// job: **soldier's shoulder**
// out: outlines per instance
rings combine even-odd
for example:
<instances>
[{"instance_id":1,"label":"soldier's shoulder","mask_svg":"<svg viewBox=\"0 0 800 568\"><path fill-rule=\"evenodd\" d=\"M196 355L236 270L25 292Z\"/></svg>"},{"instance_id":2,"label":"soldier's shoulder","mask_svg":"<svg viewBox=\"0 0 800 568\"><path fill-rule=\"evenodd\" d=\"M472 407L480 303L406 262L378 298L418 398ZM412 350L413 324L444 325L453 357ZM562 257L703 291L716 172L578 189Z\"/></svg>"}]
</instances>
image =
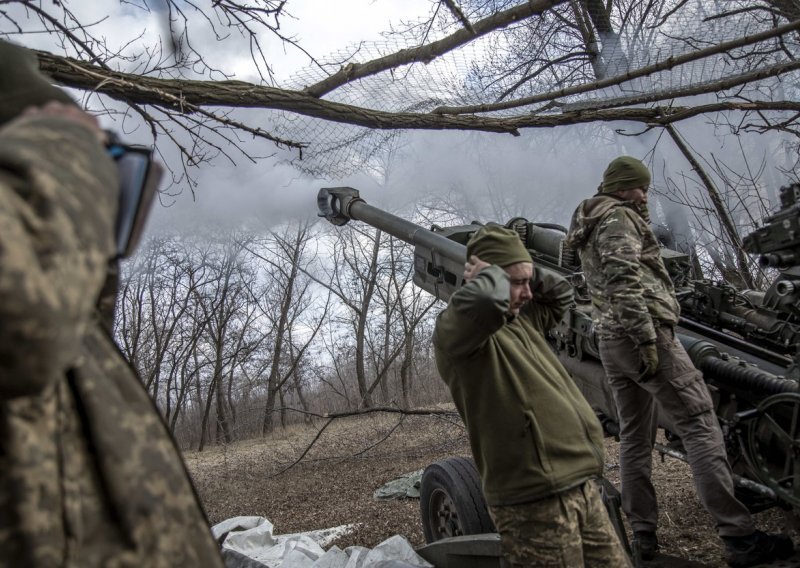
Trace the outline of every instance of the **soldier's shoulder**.
<instances>
[{"instance_id":1,"label":"soldier's shoulder","mask_svg":"<svg viewBox=\"0 0 800 568\"><path fill-rule=\"evenodd\" d=\"M598 224L599 233L610 231L627 231L633 229L636 225L636 212L621 204L620 205L609 208L603 215Z\"/></svg>"}]
</instances>

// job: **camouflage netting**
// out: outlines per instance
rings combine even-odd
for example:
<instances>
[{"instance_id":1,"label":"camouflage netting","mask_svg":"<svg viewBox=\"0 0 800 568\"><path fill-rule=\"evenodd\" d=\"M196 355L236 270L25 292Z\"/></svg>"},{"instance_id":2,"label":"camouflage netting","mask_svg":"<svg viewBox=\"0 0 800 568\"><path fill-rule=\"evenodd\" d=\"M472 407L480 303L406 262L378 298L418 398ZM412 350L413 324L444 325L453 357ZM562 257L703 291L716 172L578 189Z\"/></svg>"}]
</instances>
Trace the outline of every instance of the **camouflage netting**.
<instances>
[{"instance_id":1,"label":"camouflage netting","mask_svg":"<svg viewBox=\"0 0 800 568\"><path fill-rule=\"evenodd\" d=\"M351 82L323 96L328 100L384 111L426 113L440 106L461 106L492 103L543 94L561 88L594 83L600 78L615 76L730 41L785 25L771 2L763 4L696 0L685 3L663 3L660 13L650 13L631 18L630 22L643 21L644 25L624 24L618 36L612 34L599 41L599 57L593 60L575 55L570 62L543 68L537 76L524 80L540 66L530 58L550 61L586 50L574 26L537 43L536 38L558 22L557 14L573 21L572 2L479 39L426 63L414 63ZM795 87L798 73L790 69L778 75L726 89L716 83L745 73L764 72L789 61L798 54L797 29L788 34L693 61L617 85L568 96L551 96L535 103L481 114L485 116L506 117L530 115L544 116L579 110L590 111L602 108L685 104L678 98L707 90L712 94L701 102L732 99L794 100L784 92ZM333 178L365 167L397 133L326 121L288 113L279 113L272 126L276 135L310 144L292 164L309 173ZM351 50L331 54L318 65L297 73L285 87L300 90L321 80L347 63L361 63L419 45L418 41L399 35L390 35L384 42L363 44ZM451 20L448 27L441 26L440 35L450 35L460 24ZM641 100L642 93L658 93L657 100ZM766 5L773 7L773 13L765 17ZM750 10L738 10L747 4ZM669 6L678 8L669 14Z\"/></svg>"}]
</instances>

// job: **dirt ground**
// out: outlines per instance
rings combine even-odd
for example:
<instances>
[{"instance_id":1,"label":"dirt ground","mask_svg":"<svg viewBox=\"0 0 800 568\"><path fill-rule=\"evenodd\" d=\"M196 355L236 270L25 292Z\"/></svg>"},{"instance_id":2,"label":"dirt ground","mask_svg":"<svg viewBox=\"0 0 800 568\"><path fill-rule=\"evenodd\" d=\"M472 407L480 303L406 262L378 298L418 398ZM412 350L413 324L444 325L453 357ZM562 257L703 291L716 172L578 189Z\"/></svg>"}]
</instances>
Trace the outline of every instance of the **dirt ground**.
<instances>
[{"instance_id":1,"label":"dirt ground","mask_svg":"<svg viewBox=\"0 0 800 568\"><path fill-rule=\"evenodd\" d=\"M322 425L292 427L264 439L211 448L201 453L189 452L184 455L212 524L239 515L259 515L271 520L278 534L356 524L355 530L335 543L341 548L353 545L372 547L394 534L403 534L415 547L424 544L418 500L375 500L372 493L388 481L449 456L469 454L465 433L457 417L370 414L334 421L323 433L299 463L293 464L304 453ZM698 503L687 464L672 458L656 458L654 480L660 503L659 538L663 553L717 567L725 566L721 559L722 548L713 528L711 519ZM782 511L774 509L755 515L757 526L763 530L780 531L788 523ZM606 439L606 477L618 487L618 448L613 439Z\"/></svg>"}]
</instances>

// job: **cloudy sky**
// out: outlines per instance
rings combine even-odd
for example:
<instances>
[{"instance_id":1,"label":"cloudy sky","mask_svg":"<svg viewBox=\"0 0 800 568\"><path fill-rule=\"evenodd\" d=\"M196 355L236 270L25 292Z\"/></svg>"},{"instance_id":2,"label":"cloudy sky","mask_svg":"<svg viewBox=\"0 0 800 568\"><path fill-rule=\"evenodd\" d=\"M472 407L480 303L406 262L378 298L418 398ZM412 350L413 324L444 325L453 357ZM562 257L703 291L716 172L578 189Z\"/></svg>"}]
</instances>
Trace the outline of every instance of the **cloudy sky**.
<instances>
[{"instance_id":1,"label":"cloudy sky","mask_svg":"<svg viewBox=\"0 0 800 568\"><path fill-rule=\"evenodd\" d=\"M356 172L345 178L318 179L303 175L282 158L293 158L296 154L279 151L275 158L252 163L241 158L234 166L222 159L204 168L198 178L199 186L193 195L185 190L174 205L158 212L157 220L161 223L191 223L198 218L229 219L233 221L252 212L270 223L316 215L316 194L321 186L351 185L369 193L380 191L372 177ZM317 0L290 0L287 5L288 15L281 20L282 32L293 39L315 58L324 59L332 53L354 49L361 42L380 41L382 33L404 21L415 21L428 16L431 9L431 0L346 0L338 2L325 2ZM279 85L290 84L294 75L312 65L307 56L300 51L267 36L269 62ZM258 82L258 78L252 69L249 58L240 56L242 70L239 78Z\"/></svg>"},{"instance_id":2,"label":"cloudy sky","mask_svg":"<svg viewBox=\"0 0 800 568\"><path fill-rule=\"evenodd\" d=\"M653 132L639 137L615 136L614 128L639 133L640 126L614 123L598 135L598 128L582 126L524 132L522 136L457 132L413 132L401 136L389 178L379 180L370 172L355 172L346 177L310 178L286 163L287 152L277 151L275 156L254 163L239 157L234 165L221 157L195 171L198 184L195 192L185 190L175 198L165 197L155 217L158 223L169 226L202 224L206 219L235 223L251 214L272 223L316 214L316 193L322 186L349 185L358 188L370 203L383 206L406 204L419 196L435 194L462 201L466 208L483 209L500 220L518 214L541 221L567 223L569 212L596 188L607 161L624 152L644 159L654 145L658 145L656 184L663 178L661 170L673 172L688 167L673 146ZM432 0L289 0L281 30L314 56L321 59L350 50L361 42L381 41L381 33L403 21L416 21L427 17L436 3ZM106 0L99 2L73 2L68 4L82 22L97 22L93 32L121 44L141 45L156 40L164 17L141 9L141 0L124 3ZM201 19L191 23L191 42L202 49L210 64L234 71L237 79L258 81L249 57L246 43L232 38L221 43L215 40L213 28ZM742 161L738 145L722 141L722 131L711 126L704 117L677 125L680 131L690 136L695 150L703 156ZM279 85L292 84L292 78L311 65L303 53L266 36L266 55ZM27 45L59 52L52 39L40 33L10 36ZM136 140L147 133L131 129L129 122L108 124ZM765 137L759 143L767 154L779 143ZM0 22L0 32L13 32L7 22ZM277 150L261 147L256 153L269 154ZM552 217L540 218L541 212Z\"/></svg>"},{"instance_id":3,"label":"cloudy sky","mask_svg":"<svg viewBox=\"0 0 800 568\"><path fill-rule=\"evenodd\" d=\"M194 193L185 190L175 199L166 196L163 201L170 206L158 212L159 220L168 223L190 221L195 216L236 217L245 212L265 210L280 219L316 212L315 193L325 181L309 179L278 159L287 155L280 153L275 159L261 160L256 164L237 158L236 165L220 158L196 172L198 187ZM381 33L404 20L418 20L429 15L432 4L430 0L345 0L337 2L314 0L289 0L281 25L281 33L295 40L310 55L322 59L332 53L352 49L360 43L380 40ZM157 41L164 22L163 14L158 11L159 1L149 0L150 11L142 9L143 0L122 3L112 0L97 2L70 2L66 4L81 23L93 22L92 31L96 37L104 37L117 46L128 44L129 49ZM258 75L252 65L246 43L233 37L224 42L215 42L214 31L203 19L194 17L190 28L191 40L213 66L233 71L237 79L258 82ZM295 73L310 66L308 57L302 51L284 44L265 32L262 37L267 58L279 85L288 84ZM52 37L36 32L42 27L35 19L13 4L7 8L27 33L18 34L8 20L0 19L0 30L13 40L30 47L63 53ZM114 122L104 118L105 126L124 132L127 140L141 143L149 138L144 129L132 130L131 120ZM335 181L339 183L364 184L363 176L357 174L349 179ZM42 6L56 15L60 13L47 2ZM88 107L99 105L98 100L88 100ZM259 154L274 153L275 149L269 149Z\"/></svg>"}]
</instances>

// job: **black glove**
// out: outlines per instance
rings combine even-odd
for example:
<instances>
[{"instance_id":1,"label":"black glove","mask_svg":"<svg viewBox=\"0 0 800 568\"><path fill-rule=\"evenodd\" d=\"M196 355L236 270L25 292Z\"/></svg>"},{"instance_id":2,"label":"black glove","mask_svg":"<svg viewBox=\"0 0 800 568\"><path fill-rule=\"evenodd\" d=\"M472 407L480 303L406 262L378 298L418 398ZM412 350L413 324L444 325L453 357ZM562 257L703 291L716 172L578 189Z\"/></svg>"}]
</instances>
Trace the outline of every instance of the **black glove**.
<instances>
[{"instance_id":1,"label":"black glove","mask_svg":"<svg viewBox=\"0 0 800 568\"><path fill-rule=\"evenodd\" d=\"M640 382L644 382L650 378L656 373L658 366L658 354L655 342L651 342L638 345L640 359L639 380Z\"/></svg>"}]
</instances>

